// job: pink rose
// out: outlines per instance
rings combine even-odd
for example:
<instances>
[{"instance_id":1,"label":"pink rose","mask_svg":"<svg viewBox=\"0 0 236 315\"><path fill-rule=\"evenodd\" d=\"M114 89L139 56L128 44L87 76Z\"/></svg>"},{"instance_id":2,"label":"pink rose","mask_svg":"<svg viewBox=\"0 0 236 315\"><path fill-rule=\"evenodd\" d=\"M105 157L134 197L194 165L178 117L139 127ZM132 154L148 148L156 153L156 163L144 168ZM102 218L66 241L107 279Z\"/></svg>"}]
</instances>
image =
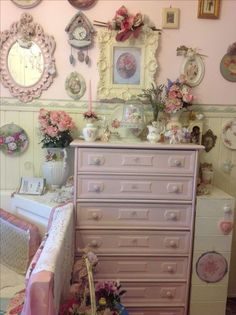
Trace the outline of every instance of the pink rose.
<instances>
[{"instance_id":1,"label":"pink rose","mask_svg":"<svg viewBox=\"0 0 236 315\"><path fill-rule=\"evenodd\" d=\"M191 103L193 100L193 95L189 94L184 94L183 97L183 101L187 103Z\"/></svg>"},{"instance_id":2,"label":"pink rose","mask_svg":"<svg viewBox=\"0 0 236 315\"><path fill-rule=\"evenodd\" d=\"M47 126L46 133L51 137L56 137L58 134L58 129L56 127L50 126L48 128Z\"/></svg>"},{"instance_id":3,"label":"pink rose","mask_svg":"<svg viewBox=\"0 0 236 315\"><path fill-rule=\"evenodd\" d=\"M134 21L134 17L132 16L130 16L128 17L121 22L121 29L124 30L128 30L132 29L132 28Z\"/></svg>"},{"instance_id":4,"label":"pink rose","mask_svg":"<svg viewBox=\"0 0 236 315\"><path fill-rule=\"evenodd\" d=\"M0 138L0 144L1 146L4 142L4 137L2 135Z\"/></svg>"},{"instance_id":5,"label":"pink rose","mask_svg":"<svg viewBox=\"0 0 236 315\"><path fill-rule=\"evenodd\" d=\"M39 113L39 117L46 117L49 112L49 111L46 110L42 108L43 109L40 109Z\"/></svg>"},{"instance_id":6,"label":"pink rose","mask_svg":"<svg viewBox=\"0 0 236 315\"><path fill-rule=\"evenodd\" d=\"M128 15L128 11L124 5L120 7L116 12L115 18L118 16L123 16L123 17Z\"/></svg>"},{"instance_id":7,"label":"pink rose","mask_svg":"<svg viewBox=\"0 0 236 315\"><path fill-rule=\"evenodd\" d=\"M50 117L52 124L56 124L55 125L60 121L60 112L53 111L50 113Z\"/></svg>"}]
</instances>

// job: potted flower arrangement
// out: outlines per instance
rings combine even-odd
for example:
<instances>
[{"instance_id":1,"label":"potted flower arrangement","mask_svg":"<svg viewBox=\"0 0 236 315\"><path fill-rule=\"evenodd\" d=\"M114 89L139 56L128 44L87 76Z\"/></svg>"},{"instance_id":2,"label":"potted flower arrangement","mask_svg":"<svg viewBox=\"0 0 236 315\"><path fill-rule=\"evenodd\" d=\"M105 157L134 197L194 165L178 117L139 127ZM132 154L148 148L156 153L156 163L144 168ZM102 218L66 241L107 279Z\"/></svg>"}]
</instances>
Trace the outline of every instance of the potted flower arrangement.
<instances>
[{"instance_id":1,"label":"potted flower arrangement","mask_svg":"<svg viewBox=\"0 0 236 315\"><path fill-rule=\"evenodd\" d=\"M99 120L99 119L98 115L93 111L90 109L83 114L84 118L87 122L86 126L83 128L83 132L84 140L88 142L92 142L96 140L98 135L98 127L93 123Z\"/></svg>"},{"instance_id":2,"label":"potted flower arrangement","mask_svg":"<svg viewBox=\"0 0 236 315\"><path fill-rule=\"evenodd\" d=\"M70 143L73 139L72 133L75 128L75 124L70 116L66 112L53 110L40 109L38 118L39 124L39 129L42 136L41 144L42 142L42 148L47 148L46 160L42 166L43 175L46 180L46 183L52 188L56 188L61 186L66 180L69 174L69 166L67 163L67 154L66 147L68 147Z\"/></svg>"},{"instance_id":3,"label":"potted flower arrangement","mask_svg":"<svg viewBox=\"0 0 236 315\"><path fill-rule=\"evenodd\" d=\"M42 137L41 143L43 144L41 148L64 148L68 146L73 139L72 135L72 131L75 129L75 125L71 117L64 111L57 111L55 110L51 111L44 109L40 109L38 119L40 127L39 127Z\"/></svg>"},{"instance_id":4,"label":"potted flower arrangement","mask_svg":"<svg viewBox=\"0 0 236 315\"><path fill-rule=\"evenodd\" d=\"M88 121L90 123L92 123L98 120L99 120L99 118L95 112L91 110L89 110L83 113L83 115L84 119Z\"/></svg>"},{"instance_id":5,"label":"potted flower arrangement","mask_svg":"<svg viewBox=\"0 0 236 315\"><path fill-rule=\"evenodd\" d=\"M164 111L165 113L170 114L170 121L167 125L167 129L172 129L172 127L182 128L181 127L181 123L179 122L179 118L181 114L183 109L185 109L191 105L194 98L193 96L191 87L187 84L185 79L184 76L183 76L174 81L168 80L167 79L166 94L165 100Z\"/></svg>"},{"instance_id":6,"label":"potted flower arrangement","mask_svg":"<svg viewBox=\"0 0 236 315\"><path fill-rule=\"evenodd\" d=\"M193 98L191 87L186 83L185 79L181 77L174 81L168 80L170 79L167 80L166 93L165 105L165 109L164 109L166 113L175 113L178 111L191 105L191 101L192 103L194 96Z\"/></svg>"}]
</instances>

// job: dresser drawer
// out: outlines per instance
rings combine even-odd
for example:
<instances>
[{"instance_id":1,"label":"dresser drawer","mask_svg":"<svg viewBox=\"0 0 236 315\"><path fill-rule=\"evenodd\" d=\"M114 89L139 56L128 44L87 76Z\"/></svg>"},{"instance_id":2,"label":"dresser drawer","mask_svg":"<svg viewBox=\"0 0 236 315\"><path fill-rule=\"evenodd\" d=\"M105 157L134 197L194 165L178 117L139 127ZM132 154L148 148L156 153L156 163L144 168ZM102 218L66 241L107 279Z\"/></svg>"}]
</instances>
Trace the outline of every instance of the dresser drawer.
<instances>
[{"instance_id":1,"label":"dresser drawer","mask_svg":"<svg viewBox=\"0 0 236 315\"><path fill-rule=\"evenodd\" d=\"M127 256L116 257L108 256L99 256L99 262L95 269L94 274L95 280L105 280L119 279L122 283L123 281L134 280L139 281L140 279L145 280L169 280L173 281L178 280L187 280L188 261L188 257L175 257L161 256L149 257L135 256L137 257Z\"/></svg>"},{"instance_id":2,"label":"dresser drawer","mask_svg":"<svg viewBox=\"0 0 236 315\"><path fill-rule=\"evenodd\" d=\"M193 198L193 181L192 177L184 177L156 176L147 176L143 177L137 176L115 176L97 175L96 177L93 175L80 175L78 178L78 183L77 194L78 198L93 198L97 199L102 198L136 199L145 199L190 200Z\"/></svg>"},{"instance_id":3,"label":"dresser drawer","mask_svg":"<svg viewBox=\"0 0 236 315\"><path fill-rule=\"evenodd\" d=\"M123 172L125 173L166 174L194 174L195 155L195 151L155 150L150 150L108 149L103 150L103 151L90 148L80 148L78 151L78 173L85 172L119 173Z\"/></svg>"},{"instance_id":4,"label":"dresser drawer","mask_svg":"<svg viewBox=\"0 0 236 315\"><path fill-rule=\"evenodd\" d=\"M130 231L124 230L120 231L114 230L79 230L76 231L76 247L80 251L86 248L90 248L97 254L134 254L138 255L151 254L186 254L189 252L190 236L189 232L167 231Z\"/></svg>"},{"instance_id":5,"label":"dresser drawer","mask_svg":"<svg viewBox=\"0 0 236 315\"><path fill-rule=\"evenodd\" d=\"M190 228L192 213L192 205L182 204L153 204L141 203L137 204L133 203L113 203L87 202L89 203L82 202L78 202L77 207L77 225L81 228L102 228L100 227L108 228L112 227L146 228L153 228L157 229L164 228Z\"/></svg>"},{"instance_id":6,"label":"dresser drawer","mask_svg":"<svg viewBox=\"0 0 236 315\"><path fill-rule=\"evenodd\" d=\"M169 307L154 307L156 308L150 307L126 307L126 308L128 311L129 315L184 315L184 308L174 307L173 308Z\"/></svg>"},{"instance_id":7,"label":"dresser drawer","mask_svg":"<svg viewBox=\"0 0 236 315\"><path fill-rule=\"evenodd\" d=\"M173 282L169 283L153 282L122 282L122 287L127 291L122 297L122 304L129 306L130 303L136 306L169 306L173 305L183 306L186 301L186 284L184 283Z\"/></svg>"}]
</instances>

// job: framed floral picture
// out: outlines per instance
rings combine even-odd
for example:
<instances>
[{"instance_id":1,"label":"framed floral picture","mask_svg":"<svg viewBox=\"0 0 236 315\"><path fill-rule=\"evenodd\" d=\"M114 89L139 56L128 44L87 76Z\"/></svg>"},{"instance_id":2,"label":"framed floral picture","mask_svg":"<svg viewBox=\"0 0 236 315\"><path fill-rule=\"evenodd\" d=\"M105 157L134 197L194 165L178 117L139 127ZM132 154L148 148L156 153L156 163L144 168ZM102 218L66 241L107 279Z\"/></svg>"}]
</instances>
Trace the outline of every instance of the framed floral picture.
<instances>
[{"instance_id":1,"label":"framed floral picture","mask_svg":"<svg viewBox=\"0 0 236 315\"><path fill-rule=\"evenodd\" d=\"M100 52L98 63L99 76L100 78L98 85L97 95L100 100L123 99L121 100L137 99L142 90L150 87L153 82L154 85L154 79L157 69L157 63L156 52L158 45L158 40L159 36L158 32L154 31L149 28L144 28L137 38L131 36L124 41L117 41L116 38L117 32L112 30L104 29L98 33L98 40Z\"/></svg>"},{"instance_id":2,"label":"framed floral picture","mask_svg":"<svg viewBox=\"0 0 236 315\"><path fill-rule=\"evenodd\" d=\"M177 8L163 8L162 11L162 27L164 28L175 29L179 28L179 22L180 10Z\"/></svg>"},{"instance_id":3,"label":"framed floral picture","mask_svg":"<svg viewBox=\"0 0 236 315\"><path fill-rule=\"evenodd\" d=\"M113 72L112 83L115 84L140 84L141 74L141 65L142 49L139 47L118 47L114 46L113 51Z\"/></svg>"},{"instance_id":4,"label":"framed floral picture","mask_svg":"<svg viewBox=\"0 0 236 315\"><path fill-rule=\"evenodd\" d=\"M198 18L212 19L216 19L219 18L220 4L220 0L198 0Z\"/></svg>"}]
</instances>

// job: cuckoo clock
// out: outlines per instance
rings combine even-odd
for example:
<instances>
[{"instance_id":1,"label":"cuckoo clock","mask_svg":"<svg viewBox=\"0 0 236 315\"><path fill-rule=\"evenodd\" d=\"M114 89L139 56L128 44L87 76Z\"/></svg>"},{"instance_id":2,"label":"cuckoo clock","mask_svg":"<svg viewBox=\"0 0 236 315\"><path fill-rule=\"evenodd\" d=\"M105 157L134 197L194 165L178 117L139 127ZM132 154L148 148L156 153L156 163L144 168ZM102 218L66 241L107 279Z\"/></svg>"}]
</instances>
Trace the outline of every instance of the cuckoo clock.
<instances>
[{"instance_id":1,"label":"cuckoo clock","mask_svg":"<svg viewBox=\"0 0 236 315\"><path fill-rule=\"evenodd\" d=\"M70 64L74 64L75 63L75 59L73 55L73 48L78 49L78 59L80 62L84 62L89 65L90 59L88 55L88 50L93 44L93 39L95 32L93 26L89 20L85 15L83 12L79 11L71 20L69 24L67 26L65 30L68 34L69 38L68 41L71 46ZM86 54L85 56L84 50L86 50Z\"/></svg>"}]
</instances>

